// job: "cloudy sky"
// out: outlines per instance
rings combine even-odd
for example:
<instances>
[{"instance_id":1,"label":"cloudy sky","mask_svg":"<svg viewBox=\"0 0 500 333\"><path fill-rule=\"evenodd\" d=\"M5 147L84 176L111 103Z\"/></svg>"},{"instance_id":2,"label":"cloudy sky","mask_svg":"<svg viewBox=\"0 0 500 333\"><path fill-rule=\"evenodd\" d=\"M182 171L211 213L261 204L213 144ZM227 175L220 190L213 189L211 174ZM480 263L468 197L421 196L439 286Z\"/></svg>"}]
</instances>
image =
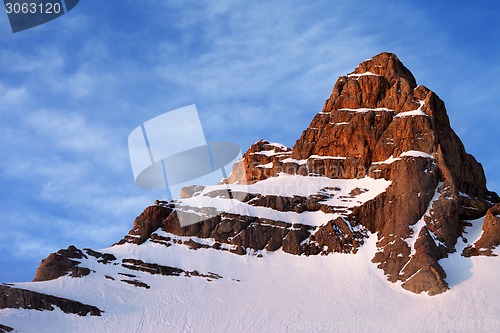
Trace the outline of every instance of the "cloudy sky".
<instances>
[{"instance_id":1,"label":"cloudy sky","mask_svg":"<svg viewBox=\"0 0 500 333\"><path fill-rule=\"evenodd\" d=\"M362 61L382 51L394 52L414 74L418 82L435 91L446 103L452 125L469 151L484 165L490 189L500 192L500 112L500 7L492 1L456 2L420 1L412 3L399 1L262 1L258 0L94 1L83 1L69 13L45 25L15 34L11 32L5 12L0 15L0 282L31 280L40 261L50 253L71 244L81 247L104 248L117 241L131 228L134 218L163 193L138 189L132 176L127 145L128 134L142 122L170 110L196 103L208 140L236 142L245 150L254 142L262 138L291 146L323 105L338 77L351 71Z\"/></svg>"}]
</instances>

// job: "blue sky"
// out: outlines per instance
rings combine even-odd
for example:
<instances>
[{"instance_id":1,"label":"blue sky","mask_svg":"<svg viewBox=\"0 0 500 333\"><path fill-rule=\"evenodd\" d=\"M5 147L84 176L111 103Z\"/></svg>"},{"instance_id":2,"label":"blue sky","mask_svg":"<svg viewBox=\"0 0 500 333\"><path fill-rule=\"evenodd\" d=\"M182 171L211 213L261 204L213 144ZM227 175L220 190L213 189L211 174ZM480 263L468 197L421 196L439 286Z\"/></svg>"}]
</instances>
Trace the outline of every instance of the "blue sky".
<instances>
[{"instance_id":1,"label":"blue sky","mask_svg":"<svg viewBox=\"0 0 500 333\"><path fill-rule=\"evenodd\" d=\"M353 70L359 62L383 51L394 52L414 74L418 82L435 91L446 103L452 125L466 147L484 166L490 189L500 192L500 112L500 6L492 1L456 3L429 1L407 2L385 1L315 1L313 5L303 1L152 1L82 1L71 12L47 24L16 34L11 33L4 11L0 15L0 243L0 282L31 280L40 261L50 253L71 244L81 247L104 248L119 240L132 226L134 218L163 193L138 189L134 182L128 156L127 136L136 126L161 113L195 103L209 141L232 141L246 150L250 144L262 138L292 146L329 95L337 77Z\"/></svg>"}]
</instances>

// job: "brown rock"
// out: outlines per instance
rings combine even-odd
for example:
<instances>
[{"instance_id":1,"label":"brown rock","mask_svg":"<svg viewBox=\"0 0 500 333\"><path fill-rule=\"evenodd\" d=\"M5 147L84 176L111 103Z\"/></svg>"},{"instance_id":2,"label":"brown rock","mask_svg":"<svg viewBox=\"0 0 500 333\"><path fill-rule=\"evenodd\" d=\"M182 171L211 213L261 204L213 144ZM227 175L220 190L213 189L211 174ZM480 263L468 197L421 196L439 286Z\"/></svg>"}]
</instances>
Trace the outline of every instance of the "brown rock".
<instances>
[{"instance_id":1,"label":"brown rock","mask_svg":"<svg viewBox=\"0 0 500 333\"><path fill-rule=\"evenodd\" d=\"M0 324L0 333L7 333L13 331L14 329L8 326Z\"/></svg>"},{"instance_id":2,"label":"brown rock","mask_svg":"<svg viewBox=\"0 0 500 333\"><path fill-rule=\"evenodd\" d=\"M104 254L93 250L91 249L85 248L84 250L87 254L96 258L98 263L108 264L109 263L117 259L113 254L105 253Z\"/></svg>"},{"instance_id":3,"label":"brown rock","mask_svg":"<svg viewBox=\"0 0 500 333\"><path fill-rule=\"evenodd\" d=\"M89 314L93 316L100 316L103 311L94 306L81 303L73 300L67 299L23 289L15 288L3 285L0 285L0 309L9 308L13 308L17 309L21 308L25 309L44 310L54 311L54 306L59 307L63 312L68 313L76 314L80 316L85 316Z\"/></svg>"},{"instance_id":4,"label":"brown rock","mask_svg":"<svg viewBox=\"0 0 500 333\"><path fill-rule=\"evenodd\" d=\"M326 224L318 228L318 230L314 235L314 240L319 248L326 253L332 252L345 253L351 253L360 245L358 241L362 243L363 234L360 232L353 232L352 228L349 223L345 218L340 217L332 221L330 221Z\"/></svg>"},{"instance_id":5,"label":"brown rock","mask_svg":"<svg viewBox=\"0 0 500 333\"><path fill-rule=\"evenodd\" d=\"M149 236L161 226L163 222L173 211L173 207L166 205L162 202L158 202L154 205L148 207L135 219L133 228L129 232L128 237L118 243L121 244L126 241L137 244L141 244L147 240Z\"/></svg>"},{"instance_id":6,"label":"brown rock","mask_svg":"<svg viewBox=\"0 0 500 333\"><path fill-rule=\"evenodd\" d=\"M270 143L264 140L260 140L253 144L243 156L241 160L236 163L233 167L233 171L225 182L230 183L250 184L276 175L281 172L283 167L281 161L289 157L292 149L279 145Z\"/></svg>"},{"instance_id":7,"label":"brown rock","mask_svg":"<svg viewBox=\"0 0 500 333\"><path fill-rule=\"evenodd\" d=\"M59 250L58 252L50 254L47 258L42 261L36 272L33 282L52 280L65 275L72 271L81 261L71 259L77 259L88 258L82 251L71 245L65 250ZM76 269L72 276L77 276L85 272L85 270Z\"/></svg>"},{"instance_id":8,"label":"brown rock","mask_svg":"<svg viewBox=\"0 0 500 333\"><path fill-rule=\"evenodd\" d=\"M131 280L123 279L119 281L121 281L132 285L133 285L137 287L141 287L146 289L150 289L150 286L147 284L138 280Z\"/></svg>"},{"instance_id":9,"label":"brown rock","mask_svg":"<svg viewBox=\"0 0 500 333\"><path fill-rule=\"evenodd\" d=\"M213 272L209 272L205 274L200 273L196 270L192 271L186 271L182 269L176 267L159 265L154 263L148 263L138 259L122 259L122 266L128 269L146 272L154 275L158 274L168 276L175 276L200 277L214 279L219 279L223 277Z\"/></svg>"},{"instance_id":10,"label":"brown rock","mask_svg":"<svg viewBox=\"0 0 500 333\"><path fill-rule=\"evenodd\" d=\"M487 211L484 221L482 230L482 234L479 240L465 248L462 254L467 257L480 255L495 256L491 251L500 245L500 202Z\"/></svg>"}]
</instances>

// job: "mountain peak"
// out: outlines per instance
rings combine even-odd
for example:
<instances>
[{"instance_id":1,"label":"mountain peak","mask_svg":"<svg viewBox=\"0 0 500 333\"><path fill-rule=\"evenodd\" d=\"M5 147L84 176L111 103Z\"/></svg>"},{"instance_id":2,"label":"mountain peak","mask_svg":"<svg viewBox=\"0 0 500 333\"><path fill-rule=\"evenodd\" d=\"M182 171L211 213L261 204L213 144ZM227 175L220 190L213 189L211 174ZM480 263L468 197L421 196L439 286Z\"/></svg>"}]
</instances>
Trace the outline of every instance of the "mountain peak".
<instances>
[{"instance_id":1,"label":"mountain peak","mask_svg":"<svg viewBox=\"0 0 500 333\"><path fill-rule=\"evenodd\" d=\"M373 57L359 64L353 72L338 78L330 97L326 102L323 112L330 112L334 110L345 109L388 109L397 112L409 111L418 109L420 101L424 100L429 90L422 86L418 86L414 77L410 70L405 67L395 54L384 52Z\"/></svg>"},{"instance_id":2,"label":"mountain peak","mask_svg":"<svg viewBox=\"0 0 500 333\"><path fill-rule=\"evenodd\" d=\"M218 186L228 186L231 196L223 195L219 187L197 187L197 191L187 191L177 206L167 202L157 202L137 218L131 232L117 244L134 243L140 245L148 240L166 245L182 244L195 249L202 247L245 255L280 249L292 255L315 255L335 252L356 253L370 235L377 234L377 251L373 259L391 282L400 281L403 288L418 293L438 294L447 290L446 273L438 261L454 251L458 238L463 236L469 220L482 217L500 198L487 190L483 167L468 153L451 127L443 101L428 88L416 84L416 80L394 53L383 52L361 63L352 73L339 77L322 111L316 114L292 149L279 144L261 140L252 145L234 166L231 175ZM485 228L485 236L479 240L477 252L473 243L466 251L467 255L488 254L499 244L498 237L490 236L496 233L496 213L490 213ZM217 216L212 215L200 223L182 226L178 216L184 214L202 214L208 208L196 205L203 202L203 197L211 198L209 205L221 213ZM40 272L45 272L46 265L53 274L54 260L61 256L55 256L42 264ZM74 268L72 258L56 275ZM322 218L312 218L314 212Z\"/></svg>"},{"instance_id":3,"label":"mountain peak","mask_svg":"<svg viewBox=\"0 0 500 333\"><path fill-rule=\"evenodd\" d=\"M416 80L410 70L404 66L404 65L394 53L383 52L359 64L357 68L347 76L363 75L369 73L385 77L387 80L393 84L402 79L406 80L413 89L417 86Z\"/></svg>"},{"instance_id":4,"label":"mountain peak","mask_svg":"<svg viewBox=\"0 0 500 333\"><path fill-rule=\"evenodd\" d=\"M59 306L65 312L98 316L104 313L103 324L112 318L124 319L121 306L130 293L136 293L132 308L141 314L145 311L134 303L138 300L157 309L164 308L166 298L170 301L176 288L186 288L186 294L198 296L192 286L199 286L213 295L239 295L242 288L259 288L265 283L272 291L281 285L294 292L311 291L302 284L314 276L325 277L317 286L336 286L350 279L325 273L325 268L351 264L351 259L341 259L335 253L351 254L361 265L351 271L362 272L358 267L380 268L388 280L411 292L435 295L455 287L453 280L461 268L448 260L448 266L441 261L450 256L461 259L471 256L496 256L500 239L500 197L487 189L483 167L468 153L451 127L444 104L434 92L416 82L412 74L393 53L383 53L363 62L350 74L339 77L322 111L318 112L292 148L264 140L257 141L234 165L231 175L215 186L198 186L184 191L181 199L173 201L157 201L136 218L133 227L123 239L111 247L100 251L70 247L52 254L41 263L33 284L0 286L0 308L50 309ZM297 262L302 277L294 280L301 285L295 290L288 283L297 275L291 271ZM39 290L51 290L59 296L70 295L72 300L41 294ZM194 216L199 223L182 224L182 218ZM354 284L354 289L366 288L370 278L363 277L363 286ZM92 303L87 295L89 289L95 293ZM472 293L467 283L464 300ZM280 279L266 278L275 271ZM157 294L161 296L151 303L148 298ZM253 274L264 271L265 280ZM342 267L342 271L349 272L351 267ZM284 278L287 284L276 283ZM234 256L246 256L244 261ZM223 306L233 306L232 300ZM145 292L151 288L158 292ZM473 274L488 272L479 270Z\"/></svg>"}]
</instances>

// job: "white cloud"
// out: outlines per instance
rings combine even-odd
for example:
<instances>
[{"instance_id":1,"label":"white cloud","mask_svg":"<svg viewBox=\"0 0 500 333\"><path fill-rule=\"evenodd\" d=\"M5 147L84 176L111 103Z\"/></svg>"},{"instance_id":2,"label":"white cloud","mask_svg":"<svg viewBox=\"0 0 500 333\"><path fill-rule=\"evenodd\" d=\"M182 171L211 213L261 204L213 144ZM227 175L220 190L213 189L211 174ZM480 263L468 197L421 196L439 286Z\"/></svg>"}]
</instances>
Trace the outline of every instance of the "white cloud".
<instances>
[{"instance_id":1,"label":"white cloud","mask_svg":"<svg viewBox=\"0 0 500 333\"><path fill-rule=\"evenodd\" d=\"M59 53L52 48L44 48L33 54L10 49L3 49L0 53L0 61L5 65L2 71L18 73L28 73L37 70L50 70L56 67L60 67L63 63L63 59Z\"/></svg>"},{"instance_id":2,"label":"white cloud","mask_svg":"<svg viewBox=\"0 0 500 333\"><path fill-rule=\"evenodd\" d=\"M5 86L1 81L0 84L0 99L2 102L2 106L0 109L5 111L10 109L15 106L20 104L28 98L28 94L26 88L22 86L20 87L9 87Z\"/></svg>"},{"instance_id":3,"label":"white cloud","mask_svg":"<svg viewBox=\"0 0 500 333\"><path fill-rule=\"evenodd\" d=\"M28 114L25 118L27 124L33 132L42 136L49 141L52 146L76 153L87 152L101 152L107 154L112 152L117 147L113 147L114 141L114 136L111 129L106 129L95 124L89 124L89 121L81 114L63 110L54 111L44 110L39 110Z\"/></svg>"}]
</instances>

